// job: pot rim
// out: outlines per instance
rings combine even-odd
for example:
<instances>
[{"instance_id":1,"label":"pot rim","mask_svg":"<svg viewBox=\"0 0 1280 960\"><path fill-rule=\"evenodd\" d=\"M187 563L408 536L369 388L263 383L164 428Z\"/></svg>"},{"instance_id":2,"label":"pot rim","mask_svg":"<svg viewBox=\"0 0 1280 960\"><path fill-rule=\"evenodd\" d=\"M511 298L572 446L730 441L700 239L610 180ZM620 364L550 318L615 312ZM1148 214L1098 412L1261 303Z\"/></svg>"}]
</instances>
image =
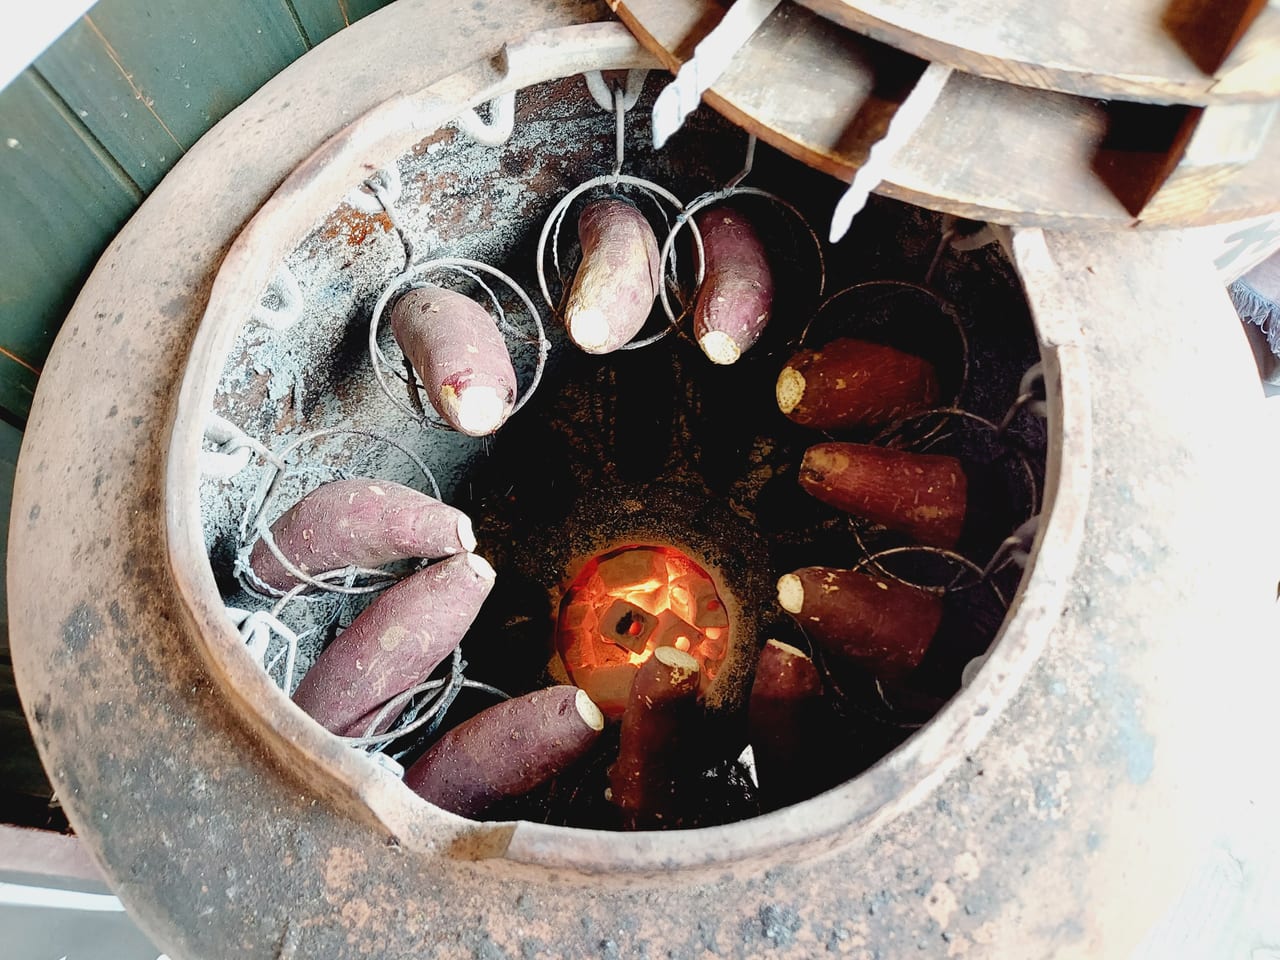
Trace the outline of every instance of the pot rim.
<instances>
[{"instance_id":1,"label":"pot rim","mask_svg":"<svg viewBox=\"0 0 1280 960\"><path fill-rule=\"evenodd\" d=\"M170 570L199 652L228 698L282 765L301 773L320 796L352 816L382 828L409 849L466 858L500 857L534 867L633 874L801 858L840 846L909 811L979 744L1016 693L1058 620L1081 546L1091 476L1088 379L1083 351L1056 331L1070 329L1069 307L1046 307L1047 298L1029 297L1046 372L1049 448L1042 521L1025 574L983 669L927 725L861 775L823 794L774 813L726 825L689 831L620 833L519 822L475 823L445 812L411 794L395 777L348 748L291 702L250 659L225 612L205 550L200 512L198 461L203 428L230 346L277 263L299 244L316 221L307 211L332 209L353 184L470 108L509 91L591 70L657 66L620 24L600 23L542 31L506 48L497 61L481 60L420 91L386 100L322 144L286 178L231 245L218 272L186 363L169 433L165 483L166 548ZM1041 233L1033 230L1015 233L1016 262L1029 294L1036 279L1034 252Z\"/></svg>"}]
</instances>

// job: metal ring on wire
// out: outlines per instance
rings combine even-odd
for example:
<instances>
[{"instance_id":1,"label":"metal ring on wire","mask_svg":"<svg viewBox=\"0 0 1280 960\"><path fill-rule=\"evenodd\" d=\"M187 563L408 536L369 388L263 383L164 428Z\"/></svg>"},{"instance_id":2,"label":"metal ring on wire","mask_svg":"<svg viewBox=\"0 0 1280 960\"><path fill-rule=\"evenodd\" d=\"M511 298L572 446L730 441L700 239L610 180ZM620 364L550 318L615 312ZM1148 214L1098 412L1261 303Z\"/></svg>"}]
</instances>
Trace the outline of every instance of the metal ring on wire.
<instances>
[{"instance_id":1,"label":"metal ring on wire","mask_svg":"<svg viewBox=\"0 0 1280 960\"><path fill-rule=\"evenodd\" d=\"M948 401L948 406L954 406L963 395L968 383L970 368L970 345L957 309L953 303L935 291L919 283L893 279L877 279L856 283L835 293L820 305L802 331L799 340L800 347L807 346L816 324L820 325L824 314L839 300L851 294L879 288L889 288L893 290L888 296L892 296L898 293L911 292L921 294L932 300L953 326L960 345L960 370L956 388Z\"/></svg>"},{"instance_id":2,"label":"metal ring on wire","mask_svg":"<svg viewBox=\"0 0 1280 960\"><path fill-rule=\"evenodd\" d=\"M907 442L906 450L924 454L946 438L940 435L945 426L945 418L957 418L973 423L990 432L996 444L1020 466L1028 497L1027 514L1019 523L1018 530L1022 529L1030 519L1038 514L1040 507L1040 490L1030 459L1023 451L1005 443L997 425L984 417L959 408L935 408L934 409L906 416L885 428L872 439L873 445L890 446L895 435ZM942 418L940 423L913 441L907 441L906 427L920 421L926 421L931 417ZM985 568L974 563L979 576L972 582L952 584L954 589L964 589L978 585L986 579ZM855 538L861 548L865 551L855 523L853 528Z\"/></svg>"},{"instance_id":3,"label":"metal ring on wire","mask_svg":"<svg viewBox=\"0 0 1280 960\"><path fill-rule=\"evenodd\" d=\"M552 241L551 250L558 281L564 288L564 281L560 266L559 240L562 224L572 203L585 192L596 187L626 185L638 189L654 201L669 229L670 222L657 198L664 200L676 210L678 223L686 211L685 205L673 194L653 181L618 173L598 176L581 184L566 194L552 210L544 224L538 240L536 263L539 285L544 300L550 309L559 314L556 301L551 297L545 265L549 237ZM659 290L664 309L670 321L669 325L648 337L631 341L618 349L624 350L639 349L658 342L679 325L669 302L665 267L666 257L659 257L662 268ZM698 256L698 270L695 288L701 285L705 275L705 259L701 234L691 222ZM690 307L682 304L681 319Z\"/></svg>"},{"instance_id":4,"label":"metal ring on wire","mask_svg":"<svg viewBox=\"0 0 1280 960\"><path fill-rule=\"evenodd\" d=\"M677 219L661 247L659 260L660 272L665 275L667 259L672 256L677 235L683 226L688 225L695 239L700 261L698 280L690 299L694 301L705 277L705 258L701 234L693 219L694 213L735 196L754 196L775 203L791 214L801 225L813 241L818 268L817 298L821 298L825 288L825 260L820 239L797 208L777 195L759 188L737 185L750 170L750 159L746 168L724 188L704 194L691 201ZM664 308L673 329L687 313L686 307L678 318L671 307L665 288L660 292Z\"/></svg>"},{"instance_id":5,"label":"metal ring on wire","mask_svg":"<svg viewBox=\"0 0 1280 960\"><path fill-rule=\"evenodd\" d=\"M383 314L393 297L427 285L423 278L437 270L451 271L465 276L477 283L489 298L496 316L496 325L505 337L517 339L537 348L537 358L532 379L516 400L510 416L519 412L532 396L541 382L550 346L541 318L532 300L524 288L504 272L483 262L462 258L436 258L409 268L391 280L376 301L370 321L368 347L375 378L379 386L391 402L412 419L426 425L453 430L452 425L428 412L419 395L420 386L410 375L411 369L406 362L407 373L392 373L409 387L410 395L418 401L413 405L393 392L387 382L383 364L390 369L393 365L378 344L378 332ZM482 272L502 282L515 293L528 312L537 336L522 336L506 319L506 314L497 295L481 277Z\"/></svg>"},{"instance_id":6,"label":"metal ring on wire","mask_svg":"<svg viewBox=\"0 0 1280 960\"><path fill-rule=\"evenodd\" d=\"M260 596L275 598L285 597L307 585L327 593L357 595L377 592L398 577L385 571L351 567L311 574L302 571L286 557L275 543L263 518L267 507L282 478L290 472L289 456L302 445L325 437L344 435L360 436L387 444L405 455L424 475L436 500L441 498L440 488L432 472L420 457L399 443L378 433L350 428L328 428L307 433L288 443L275 454L276 461L269 462L255 494L248 500L241 522L235 568L237 580L248 590ZM249 561L251 550L260 538L288 573L301 583L289 591L281 591L263 582L254 572ZM377 583L361 585L334 583L330 580L369 577L376 578Z\"/></svg>"},{"instance_id":7,"label":"metal ring on wire","mask_svg":"<svg viewBox=\"0 0 1280 960\"><path fill-rule=\"evenodd\" d=\"M1022 452L1003 443L999 425L979 415L957 407L943 407L908 415L881 430L870 442L887 447L887 440L902 431L907 425L933 416L960 418L974 423L989 431L1004 450L1016 457L1026 476L1028 491L1030 495L1030 512L1023 522L1038 513L1040 500L1039 487L1028 457ZM915 452L925 452L943 439L934 434L927 435L919 442L925 445L920 448L910 448Z\"/></svg>"},{"instance_id":8,"label":"metal ring on wire","mask_svg":"<svg viewBox=\"0 0 1280 960\"><path fill-rule=\"evenodd\" d=\"M384 704L366 726L364 735L341 737L347 745L355 748L372 747L379 749L414 732L428 737L436 729L453 702L463 689L473 689L489 693L501 699L510 699L509 695L497 688L465 677L463 672L468 664L462 658L460 646L453 650L449 676L423 682L393 697ZM400 727L377 734L371 732L389 719L405 712L408 707L413 716ZM424 693L434 694L411 706L414 699Z\"/></svg>"},{"instance_id":9,"label":"metal ring on wire","mask_svg":"<svg viewBox=\"0 0 1280 960\"><path fill-rule=\"evenodd\" d=\"M879 550L869 554L851 567L854 573L867 566L873 566L878 573L896 581L941 596L954 590L967 589L980 583L985 583L1002 606L1007 610L1010 602L995 583L983 577L983 568L973 561L954 551L927 545L904 545ZM926 584L913 581L885 567L880 561L885 558L916 553L922 553L937 557L964 569L948 584ZM964 571L974 575L975 579L972 584L963 584L962 579Z\"/></svg>"}]
</instances>

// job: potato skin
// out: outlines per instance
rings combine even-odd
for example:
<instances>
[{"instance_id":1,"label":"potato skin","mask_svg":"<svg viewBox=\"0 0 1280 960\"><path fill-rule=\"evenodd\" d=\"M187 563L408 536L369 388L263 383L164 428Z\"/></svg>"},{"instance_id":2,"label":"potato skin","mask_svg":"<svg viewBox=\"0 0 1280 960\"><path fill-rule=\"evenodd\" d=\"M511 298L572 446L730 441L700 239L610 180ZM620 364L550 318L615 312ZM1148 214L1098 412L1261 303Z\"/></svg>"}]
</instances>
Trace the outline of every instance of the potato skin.
<instances>
[{"instance_id":1,"label":"potato skin","mask_svg":"<svg viewBox=\"0 0 1280 960\"><path fill-rule=\"evenodd\" d=\"M761 651L749 700L748 722L761 799L766 809L776 809L815 795L837 783L844 765L833 755L831 740L834 719L817 667L806 653L772 638Z\"/></svg>"},{"instance_id":2,"label":"potato skin","mask_svg":"<svg viewBox=\"0 0 1280 960\"><path fill-rule=\"evenodd\" d=\"M716 364L731 364L757 342L770 318L774 291L773 277L763 245L751 221L733 207L718 206L703 212L695 218L702 237L706 271L694 311L694 334L704 352Z\"/></svg>"},{"instance_id":3,"label":"potato skin","mask_svg":"<svg viewBox=\"0 0 1280 960\"><path fill-rule=\"evenodd\" d=\"M883 679L900 679L918 668L936 633L944 610L939 596L891 578L826 567L806 567L785 576L779 580L779 602L822 650L840 659L857 662Z\"/></svg>"},{"instance_id":4,"label":"potato skin","mask_svg":"<svg viewBox=\"0 0 1280 960\"><path fill-rule=\"evenodd\" d=\"M449 731L406 771L404 784L424 799L461 816L477 817L499 800L527 793L577 761L591 748L603 726L603 717L581 690L568 684L541 690L494 705Z\"/></svg>"},{"instance_id":5,"label":"potato skin","mask_svg":"<svg viewBox=\"0 0 1280 960\"><path fill-rule=\"evenodd\" d=\"M485 308L465 295L436 286L426 286L408 291L397 300L391 314L392 333L422 383L432 407L458 432L481 437L497 430L513 410L517 391L516 377L506 345L492 317Z\"/></svg>"},{"instance_id":6,"label":"potato skin","mask_svg":"<svg viewBox=\"0 0 1280 960\"><path fill-rule=\"evenodd\" d=\"M692 752L688 743L699 734L696 712L696 698L699 685L699 666L694 658L672 647L660 647L639 668L633 681L622 720L618 758L609 773L612 802L621 809L626 828L633 829L649 826L678 826L680 778Z\"/></svg>"},{"instance_id":7,"label":"potato skin","mask_svg":"<svg viewBox=\"0 0 1280 960\"><path fill-rule=\"evenodd\" d=\"M303 678L292 698L301 708L332 732L352 736L365 734L354 726L379 706L425 679L456 647L475 618L494 583L493 567L473 553L457 554L401 580L378 596L323 652Z\"/></svg>"},{"instance_id":8,"label":"potato skin","mask_svg":"<svg viewBox=\"0 0 1280 960\"><path fill-rule=\"evenodd\" d=\"M565 312L566 326L571 339L587 353L606 354L621 348L640 331L652 310L660 281L658 243L649 222L633 204L618 198L604 198L589 203L581 213L578 224L582 259L574 278Z\"/></svg>"},{"instance_id":9,"label":"potato skin","mask_svg":"<svg viewBox=\"0 0 1280 960\"><path fill-rule=\"evenodd\" d=\"M967 509L968 480L960 461L950 456L912 453L865 444L831 442L811 446L804 455L798 477L801 487L812 496L841 510L853 513L914 538L918 543L950 549L955 546L963 531Z\"/></svg>"},{"instance_id":10,"label":"potato skin","mask_svg":"<svg viewBox=\"0 0 1280 960\"><path fill-rule=\"evenodd\" d=\"M284 555L308 576L349 566L375 568L399 560L420 557L435 559L474 549L475 542L469 518L459 510L407 486L384 480L357 478L323 484L286 511L270 528L271 537ZM249 562L255 575L274 589L287 591L299 582L289 573L261 539L253 548Z\"/></svg>"},{"instance_id":11,"label":"potato skin","mask_svg":"<svg viewBox=\"0 0 1280 960\"><path fill-rule=\"evenodd\" d=\"M820 430L886 425L907 414L930 408L937 403L940 393L933 365L926 360L891 347L850 338L837 338L818 350L801 350L794 355L779 374L776 395L781 411L793 422Z\"/></svg>"}]
</instances>

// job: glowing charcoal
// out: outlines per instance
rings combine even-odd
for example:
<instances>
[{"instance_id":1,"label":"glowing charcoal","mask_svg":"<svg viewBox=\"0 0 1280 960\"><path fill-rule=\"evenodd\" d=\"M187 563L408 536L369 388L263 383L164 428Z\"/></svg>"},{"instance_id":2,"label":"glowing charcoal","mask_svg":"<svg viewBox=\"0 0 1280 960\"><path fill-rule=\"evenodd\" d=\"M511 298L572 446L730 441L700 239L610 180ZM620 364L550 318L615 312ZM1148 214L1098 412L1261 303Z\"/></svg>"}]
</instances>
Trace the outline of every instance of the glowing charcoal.
<instances>
[{"instance_id":1,"label":"glowing charcoal","mask_svg":"<svg viewBox=\"0 0 1280 960\"><path fill-rule=\"evenodd\" d=\"M556 646L570 679L588 693L609 717L623 714L634 673L662 646L689 653L699 664L700 692L705 692L727 654L730 641L729 615L710 576L693 560L673 547L636 545L614 549L585 563L562 600L556 631Z\"/></svg>"},{"instance_id":2,"label":"glowing charcoal","mask_svg":"<svg viewBox=\"0 0 1280 960\"><path fill-rule=\"evenodd\" d=\"M658 624L658 618L631 603L618 599L611 604L600 619L598 630L600 636L610 642L636 653L642 652L646 646L646 642Z\"/></svg>"}]
</instances>

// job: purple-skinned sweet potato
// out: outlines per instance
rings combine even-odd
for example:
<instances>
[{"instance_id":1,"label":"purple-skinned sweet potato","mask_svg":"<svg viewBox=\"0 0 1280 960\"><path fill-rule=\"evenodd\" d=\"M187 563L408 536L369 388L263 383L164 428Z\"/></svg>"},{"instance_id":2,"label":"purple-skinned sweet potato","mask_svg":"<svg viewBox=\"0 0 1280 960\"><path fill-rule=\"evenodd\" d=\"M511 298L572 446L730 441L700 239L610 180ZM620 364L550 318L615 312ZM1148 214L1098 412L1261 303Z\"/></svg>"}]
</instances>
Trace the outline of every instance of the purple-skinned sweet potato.
<instances>
[{"instance_id":1,"label":"purple-skinned sweet potato","mask_svg":"<svg viewBox=\"0 0 1280 960\"><path fill-rule=\"evenodd\" d=\"M942 600L936 594L889 577L827 567L805 567L785 575L778 580L778 605L791 614L813 642L837 659L859 663L883 680L899 680L919 667L939 627L943 612Z\"/></svg>"},{"instance_id":2,"label":"purple-skinned sweet potato","mask_svg":"<svg viewBox=\"0 0 1280 960\"><path fill-rule=\"evenodd\" d=\"M681 772L689 759L690 745L697 735L696 699L699 687L699 664L692 656L673 647L658 647L635 674L622 720L618 758L609 773L611 800L622 812L625 826L631 829L658 826L677 826Z\"/></svg>"},{"instance_id":3,"label":"purple-skinned sweet potato","mask_svg":"<svg viewBox=\"0 0 1280 960\"><path fill-rule=\"evenodd\" d=\"M770 318L774 291L773 277L763 245L753 225L741 212L731 207L721 206L703 212L695 218L702 237L705 260L705 276L699 292L694 314L694 335L705 354L716 364L732 364L758 341Z\"/></svg>"},{"instance_id":4,"label":"purple-skinned sweet potato","mask_svg":"<svg viewBox=\"0 0 1280 960\"><path fill-rule=\"evenodd\" d=\"M304 710L332 732L348 735L363 735L364 730L355 730L356 723L393 697L421 682L455 649L477 615L494 582L495 574L489 563L475 554L462 552L403 579L382 593L324 650L300 683L292 698Z\"/></svg>"},{"instance_id":5,"label":"purple-skinned sweet potato","mask_svg":"<svg viewBox=\"0 0 1280 960\"><path fill-rule=\"evenodd\" d=\"M352 566L375 568L395 561L418 557L434 559L474 550L476 542L470 518L457 509L409 487L385 480L358 478L322 484L284 513L269 529L274 542L287 559L308 576ZM249 561L255 576L277 590L286 591L300 582L282 565L263 540L256 542Z\"/></svg>"},{"instance_id":6,"label":"purple-skinned sweet potato","mask_svg":"<svg viewBox=\"0 0 1280 960\"><path fill-rule=\"evenodd\" d=\"M832 442L814 445L805 452L797 480L807 493L838 509L849 512L908 535L920 543L949 549L955 546L965 528L969 483L962 462L948 455L918 453L865 444Z\"/></svg>"},{"instance_id":7,"label":"purple-skinned sweet potato","mask_svg":"<svg viewBox=\"0 0 1280 960\"><path fill-rule=\"evenodd\" d=\"M771 638L760 653L749 702L748 722L761 799L767 809L775 809L817 794L837 782L842 767L833 757L831 747L834 714L826 697L820 675L811 658L801 650Z\"/></svg>"},{"instance_id":8,"label":"purple-skinned sweet potato","mask_svg":"<svg viewBox=\"0 0 1280 960\"><path fill-rule=\"evenodd\" d=\"M633 204L618 198L604 198L588 204L580 216L578 226L582 258L574 279L565 311L565 320L570 339L587 353L604 354L617 350L633 338L644 325L653 307L659 284L659 251L656 238L648 221Z\"/></svg>"},{"instance_id":9,"label":"purple-skinned sweet potato","mask_svg":"<svg viewBox=\"0 0 1280 960\"><path fill-rule=\"evenodd\" d=\"M555 776L585 755L603 729L604 717L584 691L563 684L498 703L448 731L433 747L408 769L403 782L427 801L461 816L476 817L502 799L523 795Z\"/></svg>"},{"instance_id":10,"label":"purple-skinned sweet potato","mask_svg":"<svg viewBox=\"0 0 1280 960\"><path fill-rule=\"evenodd\" d=\"M933 365L928 361L891 347L851 338L839 338L816 350L802 350L794 354L779 374L775 391L780 411L797 424L823 430L887 424L906 414L929 408L939 400L939 388Z\"/></svg>"},{"instance_id":11,"label":"purple-skinned sweet potato","mask_svg":"<svg viewBox=\"0 0 1280 960\"><path fill-rule=\"evenodd\" d=\"M506 345L493 317L480 304L461 293L435 286L412 289L397 300L391 316L391 327L396 340L418 376L433 408L453 427L466 435L483 436L495 432L513 411L517 390L516 377Z\"/></svg>"}]
</instances>

